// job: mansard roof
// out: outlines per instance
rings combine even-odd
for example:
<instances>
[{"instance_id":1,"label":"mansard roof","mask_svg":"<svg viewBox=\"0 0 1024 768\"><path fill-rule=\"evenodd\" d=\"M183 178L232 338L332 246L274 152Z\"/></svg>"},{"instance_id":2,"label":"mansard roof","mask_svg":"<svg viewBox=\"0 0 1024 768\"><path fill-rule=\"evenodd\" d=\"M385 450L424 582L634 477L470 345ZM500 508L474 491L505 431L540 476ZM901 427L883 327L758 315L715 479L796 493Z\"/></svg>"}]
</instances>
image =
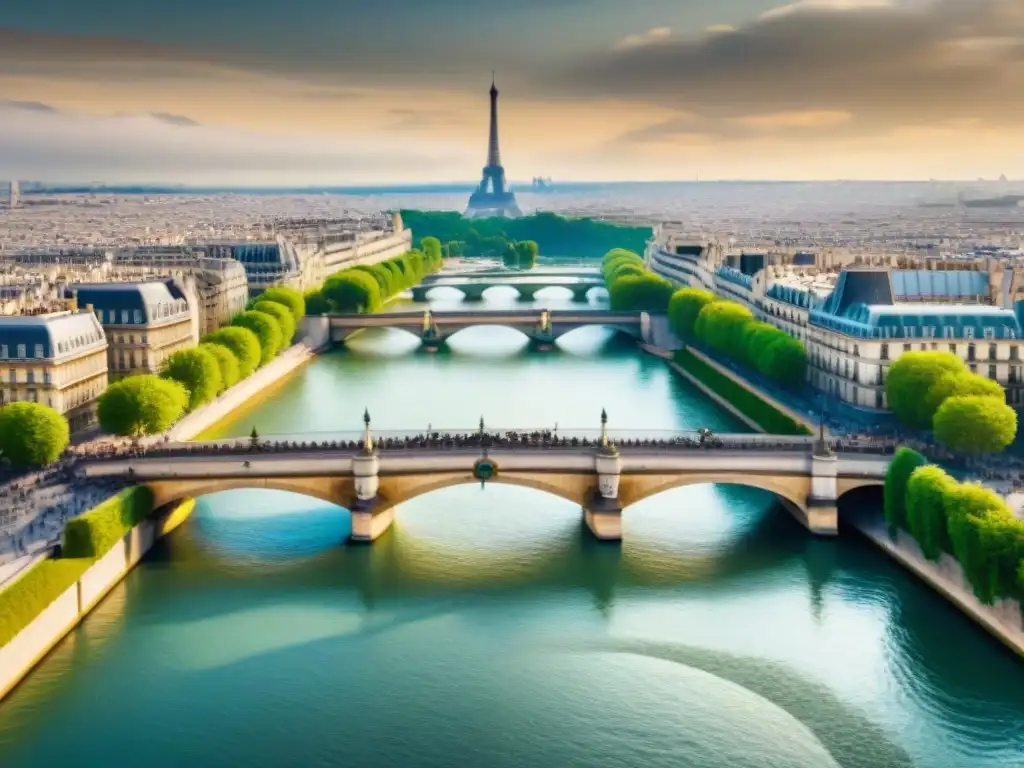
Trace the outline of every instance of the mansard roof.
<instances>
[{"instance_id":1,"label":"mansard roof","mask_svg":"<svg viewBox=\"0 0 1024 768\"><path fill-rule=\"evenodd\" d=\"M62 357L76 355L89 350L105 348L107 343L103 329L93 313L80 311L37 315L22 315L0 316L0 359L43 359L54 360ZM19 354L19 349L24 346L24 354Z\"/></svg>"}]
</instances>

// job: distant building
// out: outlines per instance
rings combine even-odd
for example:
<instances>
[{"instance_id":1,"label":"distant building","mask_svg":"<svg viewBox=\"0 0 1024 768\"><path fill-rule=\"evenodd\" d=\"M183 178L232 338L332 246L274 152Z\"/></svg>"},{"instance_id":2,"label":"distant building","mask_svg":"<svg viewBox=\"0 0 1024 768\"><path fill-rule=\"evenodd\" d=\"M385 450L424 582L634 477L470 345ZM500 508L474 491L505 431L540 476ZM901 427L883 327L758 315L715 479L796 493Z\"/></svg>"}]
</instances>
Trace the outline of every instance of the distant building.
<instances>
[{"instance_id":1,"label":"distant building","mask_svg":"<svg viewBox=\"0 0 1024 768\"><path fill-rule=\"evenodd\" d=\"M38 402L53 408L67 417L72 432L79 432L94 425L96 400L108 384L107 338L97 318L91 311L84 310L32 315L0 316L0 405L21 401Z\"/></svg>"},{"instance_id":2,"label":"distant building","mask_svg":"<svg viewBox=\"0 0 1024 768\"><path fill-rule=\"evenodd\" d=\"M16 179L9 182L9 206L12 210L18 206L20 199L20 190L19 183Z\"/></svg>"},{"instance_id":3,"label":"distant building","mask_svg":"<svg viewBox=\"0 0 1024 768\"><path fill-rule=\"evenodd\" d=\"M198 324L195 307L190 305L181 284L172 279L162 281L98 284L72 284L65 290L82 306L91 306L107 336L110 379L139 374L159 373L165 360L174 352L194 346L198 341L195 330Z\"/></svg>"},{"instance_id":4,"label":"distant building","mask_svg":"<svg viewBox=\"0 0 1024 768\"><path fill-rule=\"evenodd\" d=\"M487 162L483 170L482 180L476 190L471 194L465 216L471 218L495 216L509 218L517 218L523 215L513 194L506 181L505 171L501 163L498 130L497 107L498 91L493 81L490 91L490 126Z\"/></svg>"}]
</instances>

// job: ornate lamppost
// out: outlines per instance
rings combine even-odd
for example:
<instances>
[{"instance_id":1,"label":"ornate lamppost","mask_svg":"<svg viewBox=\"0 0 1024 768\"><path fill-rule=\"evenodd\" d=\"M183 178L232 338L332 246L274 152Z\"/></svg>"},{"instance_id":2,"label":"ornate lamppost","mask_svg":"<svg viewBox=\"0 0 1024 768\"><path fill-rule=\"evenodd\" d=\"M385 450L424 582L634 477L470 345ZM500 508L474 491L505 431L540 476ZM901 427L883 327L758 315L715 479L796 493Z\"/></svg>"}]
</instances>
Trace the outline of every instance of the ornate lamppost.
<instances>
[{"instance_id":1,"label":"ornate lamppost","mask_svg":"<svg viewBox=\"0 0 1024 768\"><path fill-rule=\"evenodd\" d=\"M375 447L370 428L371 420L367 407L364 411L363 422L364 420L363 449L363 454L368 456L373 455L375 451Z\"/></svg>"},{"instance_id":2,"label":"ornate lamppost","mask_svg":"<svg viewBox=\"0 0 1024 768\"><path fill-rule=\"evenodd\" d=\"M601 427L600 450L601 454L607 456L617 456L618 452L617 448L608 436L607 424L608 418L606 410L602 407L601 418Z\"/></svg>"}]
</instances>

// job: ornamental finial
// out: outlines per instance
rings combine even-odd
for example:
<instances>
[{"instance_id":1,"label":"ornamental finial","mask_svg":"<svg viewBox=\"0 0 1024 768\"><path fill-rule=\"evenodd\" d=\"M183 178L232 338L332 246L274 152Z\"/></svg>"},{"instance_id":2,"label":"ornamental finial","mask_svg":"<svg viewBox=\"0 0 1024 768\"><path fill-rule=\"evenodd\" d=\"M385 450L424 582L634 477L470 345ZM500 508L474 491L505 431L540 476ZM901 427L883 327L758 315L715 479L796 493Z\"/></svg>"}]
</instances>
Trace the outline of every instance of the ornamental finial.
<instances>
[{"instance_id":1,"label":"ornamental finial","mask_svg":"<svg viewBox=\"0 0 1024 768\"><path fill-rule=\"evenodd\" d=\"M370 416L368 412L368 408L364 408L364 413L363 420L365 425L369 426L371 422L371 420Z\"/></svg>"},{"instance_id":2,"label":"ornamental finial","mask_svg":"<svg viewBox=\"0 0 1024 768\"><path fill-rule=\"evenodd\" d=\"M374 453L374 444L370 428L370 417L367 409L364 409L364 418L363 454L370 455Z\"/></svg>"}]
</instances>

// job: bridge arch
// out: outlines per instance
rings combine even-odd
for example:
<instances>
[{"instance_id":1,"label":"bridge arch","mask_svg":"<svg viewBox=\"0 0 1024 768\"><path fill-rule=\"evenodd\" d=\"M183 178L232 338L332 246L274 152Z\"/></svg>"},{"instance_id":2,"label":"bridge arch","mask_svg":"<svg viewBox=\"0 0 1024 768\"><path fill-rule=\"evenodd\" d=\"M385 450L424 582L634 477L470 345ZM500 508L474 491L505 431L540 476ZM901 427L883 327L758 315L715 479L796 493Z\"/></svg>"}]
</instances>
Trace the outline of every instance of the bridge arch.
<instances>
[{"instance_id":1,"label":"bridge arch","mask_svg":"<svg viewBox=\"0 0 1024 768\"><path fill-rule=\"evenodd\" d=\"M315 498L348 509L355 503L354 479L350 478L323 476L297 477L265 477L236 476L234 477L190 479L165 479L144 481L154 494L153 507L157 508L186 499L229 490L272 490L285 491Z\"/></svg>"},{"instance_id":2,"label":"bridge arch","mask_svg":"<svg viewBox=\"0 0 1024 768\"><path fill-rule=\"evenodd\" d=\"M617 334L627 336L633 339L638 339L642 338L642 332L639 326L610 323L566 324L554 323L551 327L553 338L556 340L569 335L585 328L602 328L613 331Z\"/></svg>"}]
</instances>

